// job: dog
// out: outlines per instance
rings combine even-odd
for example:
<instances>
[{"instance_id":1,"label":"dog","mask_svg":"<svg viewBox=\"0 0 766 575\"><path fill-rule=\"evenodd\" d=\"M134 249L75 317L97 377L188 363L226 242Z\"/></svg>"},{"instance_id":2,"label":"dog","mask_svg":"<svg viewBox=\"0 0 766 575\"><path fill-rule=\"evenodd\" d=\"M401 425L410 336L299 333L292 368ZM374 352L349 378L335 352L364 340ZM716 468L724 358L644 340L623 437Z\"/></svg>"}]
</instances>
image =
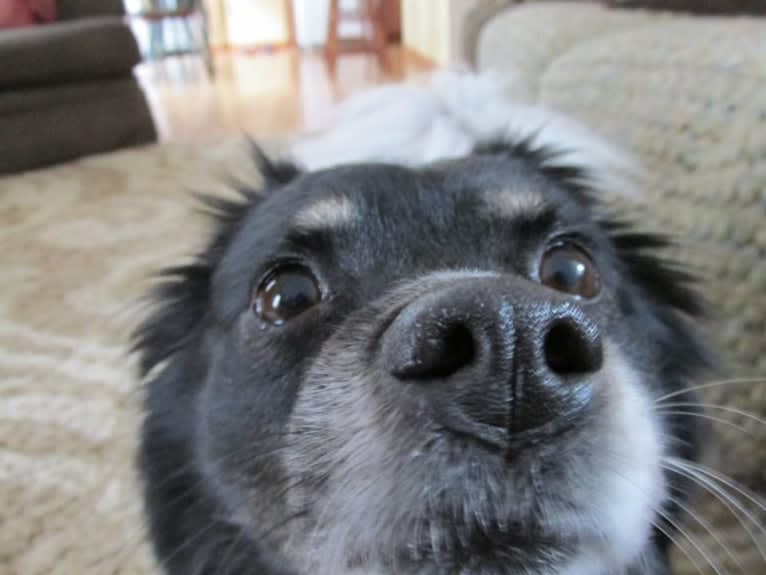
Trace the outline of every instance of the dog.
<instances>
[{"instance_id":1,"label":"dog","mask_svg":"<svg viewBox=\"0 0 766 575\"><path fill-rule=\"evenodd\" d=\"M657 413L653 400L670 393L691 393L687 386L710 364L710 354L696 327L705 307L690 276L663 256L669 238L642 232L605 207L602 196L607 178L540 131L487 133L449 158L439 154L416 162L340 162L307 169L254 152L265 183L258 191L243 190L238 200L208 200L217 227L207 246L191 264L167 269L153 296L157 305L135 335L143 376L148 380L140 458L149 531L159 564L167 575L665 575L669 573L668 549L690 486L664 470L665 458L698 459L701 433L690 418Z\"/></svg>"}]
</instances>

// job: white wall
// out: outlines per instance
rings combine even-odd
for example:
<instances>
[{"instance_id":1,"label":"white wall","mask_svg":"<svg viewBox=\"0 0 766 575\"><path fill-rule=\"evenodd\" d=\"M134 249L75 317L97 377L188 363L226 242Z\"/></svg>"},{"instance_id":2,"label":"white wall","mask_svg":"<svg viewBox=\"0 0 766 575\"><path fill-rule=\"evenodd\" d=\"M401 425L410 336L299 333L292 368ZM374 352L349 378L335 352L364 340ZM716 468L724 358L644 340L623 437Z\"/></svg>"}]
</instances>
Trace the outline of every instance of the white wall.
<instances>
[{"instance_id":1,"label":"white wall","mask_svg":"<svg viewBox=\"0 0 766 575\"><path fill-rule=\"evenodd\" d=\"M289 41L289 32L285 0L204 0L207 8L210 31L210 40L212 45L241 47L283 44Z\"/></svg>"},{"instance_id":2,"label":"white wall","mask_svg":"<svg viewBox=\"0 0 766 575\"><path fill-rule=\"evenodd\" d=\"M329 13L329 0L294 0L294 13L296 32L296 40L298 45L303 48L317 47L323 45L326 39ZM342 22L338 32L341 37L359 37L362 32L362 26L357 22ZM341 0L340 5L342 10L353 10L357 8L360 0Z\"/></svg>"},{"instance_id":3,"label":"white wall","mask_svg":"<svg viewBox=\"0 0 766 575\"><path fill-rule=\"evenodd\" d=\"M318 46L324 44L325 40L328 21L328 12L329 0L294 0L294 11L296 38L297 44L301 47L309 47Z\"/></svg>"},{"instance_id":4,"label":"white wall","mask_svg":"<svg viewBox=\"0 0 766 575\"><path fill-rule=\"evenodd\" d=\"M404 45L424 56L438 63L443 63L449 61L449 0L402 0L402 41Z\"/></svg>"},{"instance_id":5,"label":"white wall","mask_svg":"<svg viewBox=\"0 0 766 575\"><path fill-rule=\"evenodd\" d=\"M269 44L282 44L287 42L289 38L286 9L284 0L225 0L227 37L228 43L233 46L249 46Z\"/></svg>"},{"instance_id":6,"label":"white wall","mask_svg":"<svg viewBox=\"0 0 766 575\"><path fill-rule=\"evenodd\" d=\"M479 0L402 0L402 40L404 45L439 64L445 64L463 59L463 24L466 14L477 5Z\"/></svg>"}]
</instances>

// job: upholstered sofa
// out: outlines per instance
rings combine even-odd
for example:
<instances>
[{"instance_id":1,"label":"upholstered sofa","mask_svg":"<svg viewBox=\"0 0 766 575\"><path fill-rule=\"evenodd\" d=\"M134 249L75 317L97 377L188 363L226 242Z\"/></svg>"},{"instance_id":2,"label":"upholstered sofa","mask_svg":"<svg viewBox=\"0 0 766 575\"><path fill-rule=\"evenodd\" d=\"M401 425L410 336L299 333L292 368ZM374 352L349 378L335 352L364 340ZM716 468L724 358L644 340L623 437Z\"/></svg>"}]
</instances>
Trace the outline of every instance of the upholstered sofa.
<instances>
[{"instance_id":1,"label":"upholstered sofa","mask_svg":"<svg viewBox=\"0 0 766 575\"><path fill-rule=\"evenodd\" d=\"M121 0L58 0L58 20L49 24L0 31L0 174L30 169L87 155L152 141L157 137L145 97L131 70L141 59L135 40L123 17L124 9Z\"/></svg>"}]
</instances>

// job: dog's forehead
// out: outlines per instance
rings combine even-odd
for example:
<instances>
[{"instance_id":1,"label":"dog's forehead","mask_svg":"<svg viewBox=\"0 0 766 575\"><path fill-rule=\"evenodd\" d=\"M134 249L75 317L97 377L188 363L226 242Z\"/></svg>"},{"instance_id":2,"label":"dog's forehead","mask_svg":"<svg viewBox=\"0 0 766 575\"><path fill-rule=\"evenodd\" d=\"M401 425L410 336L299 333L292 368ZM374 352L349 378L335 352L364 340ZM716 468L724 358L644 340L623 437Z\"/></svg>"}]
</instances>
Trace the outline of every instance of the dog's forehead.
<instances>
[{"instance_id":1,"label":"dog's forehead","mask_svg":"<svg viewBox=\"0 0 766 575\"><path fill-rule=\"evenodd\" d=\"M302 231L340 230L383 218L392 226L401 226L409 222L444 222L460 212L471 211L478 222L486 217L511 219L533 217L547 210L555 210L561 202L552 185L538 173L519 163L479 159L448 163L433 168L417 170L397 166L377 165L352 166L308 175L300 183L300 199L296 204L288 225Z\"/></svg>"}]
</instances>

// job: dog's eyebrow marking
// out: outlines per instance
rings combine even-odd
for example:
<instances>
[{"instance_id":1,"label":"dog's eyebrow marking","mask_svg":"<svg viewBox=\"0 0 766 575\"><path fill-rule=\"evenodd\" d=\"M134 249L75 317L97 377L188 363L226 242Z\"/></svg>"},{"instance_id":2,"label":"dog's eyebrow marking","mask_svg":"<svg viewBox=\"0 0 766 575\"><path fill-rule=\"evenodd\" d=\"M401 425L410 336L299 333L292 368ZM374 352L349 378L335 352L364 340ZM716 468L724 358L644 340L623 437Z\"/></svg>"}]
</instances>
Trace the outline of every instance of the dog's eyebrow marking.
<instances>
[{"instance_id":1,"label":"dog's eyebrow marking","mask_svg":"<svg viewBox=\"0 0 766 575\"><path fill-rule=\"evenodd\" d=\"M502 189L485 192L484 199L489 209L503 217L511 218L524 217L534 217L540 215L549 209L542 196L537 192L529 190L517 191L519 190Z\"/></svg>"},{"instance_id":2,"label":"dog's eyebrow marking","mask_svg":"<svg viewBox=\"0 0 766 575\"><path fill-rule=\"evenodd\" d=\"M318 201L300 210L293 218L293 224L298 228L302 230L311 230L340 227L355 220L358 215L357 209L347 197L343 196L333 196L318 200Z\"/></svg>"}]
</instances>

